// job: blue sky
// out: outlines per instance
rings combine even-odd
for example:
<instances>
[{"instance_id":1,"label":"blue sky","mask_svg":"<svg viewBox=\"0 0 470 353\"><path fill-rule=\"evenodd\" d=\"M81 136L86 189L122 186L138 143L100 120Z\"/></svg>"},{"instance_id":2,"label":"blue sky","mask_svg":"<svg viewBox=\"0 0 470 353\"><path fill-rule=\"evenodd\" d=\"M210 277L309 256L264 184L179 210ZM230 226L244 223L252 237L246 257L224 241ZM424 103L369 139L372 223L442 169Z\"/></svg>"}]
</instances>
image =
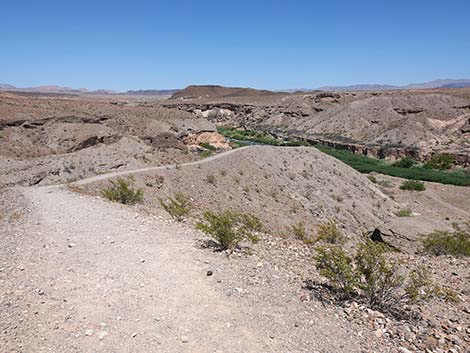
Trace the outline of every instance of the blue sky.
<instances>
[{"instance_id":1,"label":"blue sky","mask_svg":"<svg viewBox=\"0 0 470 353\"><path fill-rule=\"evenodd\" d=\"M94 89L107 88L116 90L184 87L189 84L216 84L274 89L312 88L324 85L342 85L358 83L380 83L397 84L426 81L438 78L470 78L470 0L385 0L257 1L135 1L1 0L0 5L0 83L9 83L20 87L53 84Z\"/></svg>"}]
</instances>

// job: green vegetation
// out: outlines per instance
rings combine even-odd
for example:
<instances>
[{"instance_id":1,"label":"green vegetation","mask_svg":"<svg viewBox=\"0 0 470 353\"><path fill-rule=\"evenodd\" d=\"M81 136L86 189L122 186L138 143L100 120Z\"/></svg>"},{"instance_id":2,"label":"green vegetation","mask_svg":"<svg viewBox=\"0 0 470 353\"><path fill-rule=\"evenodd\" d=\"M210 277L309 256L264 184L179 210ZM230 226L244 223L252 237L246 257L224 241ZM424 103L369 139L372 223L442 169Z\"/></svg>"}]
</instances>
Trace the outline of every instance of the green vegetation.
<instances>
[{"instance_id":1,"label":"green vegetation","mask_svg":"<svg viewBox=\"0 0 470 353\"><path fill-rule=\"evenodd\" d=\"M160 198L160 203L163 208L169 213L172 218L179 222L181 221L189 214L191 206L188 198L184 194L180 193L175 193L174 197L169 197L167 202Z\"/></svg>"},{"instance_id":2,"label":"green vegetation","mask_svg":"<svg viewBox=\"0 0 470 353\"><path fill-rule=\"evenodd\" d=\"M212 151L216 151L216 146L215 148L212 144L203 142L204 143L200 143L199 146L207 150Z\"/></svg>"},{"instance_id":3,"label":"green vegetation","mask_svg":"<svg viewBox=\"0 0 470 353\"><path fill-rule=\"evenodd\" d=\"M311 244L315 242L315 240L311 238L313 237L308 236L305 226L305 223L302 221L297 222L299 223L294 224L291 226L291 230L295 237L295 238L300 240L306 244Z\"/></svg>"},{"instance_id":4,"label":"green vegetation","mask_svg":"<svg viewBox=\"0 0 470 353\"><path fill-rule=\"evenodd\" d=\"M261 222L256 216L249 214L237 212L229 210L226 210L218 213L210 211L203 212L203 221L196 224L196 228L211 236L216 240L221 249L226 250L232 250L239 246L240 241L247 239L253 242L258 241L258 238L254 232L261 231L262 227Z\"/></svg>"},{"instance_id":5,"label":"green vegetation","mask_svg":"<svg viewBox=\"0 0 470 353\"><path fill-rule=\"evenodd\" d=\"M304 141L288 141L274 138L266 133L258 132L251 130L240 130L233 128L223 127L219 127L218 130L219 133L239 143L248 142L266 145L279 146L289 147L290 146L306 146L309 144Z\"/></svg>"},{"instance_id":6,"label":"green vegetation","mask_svg":"<svg viewBox=\"0 0 470 353\"><path fill-rule=\"evenodd\" d=\"M343 244L346 240L344 236L333 219L325 222L321 223L317 226L317 237L316 241L322 241L331 244Z\"/></svg>"},{"instance_id":7,"label":"green vegetation","mask_svg":"<svg viewBox=\"0 0 470 353\"><path fill-rule=\"evenodd\" d=\"M408 208L406 209L402 209L400 210L395 214L399 217L410 217L412 214L412 210Z\"/></svg>"},{"instance_id":8,"label":"green vegetation","mask_svg":"<svg viewBox=\"0 0 470 353\"><path fill-rule=\"evenodd\" d=\"M204 158L210 157L212 154L213 153L209 150L205 150L201 152L200 153L199 155Z\"/></svg>"},{"instance_id":9,"label":"green vegetation","mask_svg":"<svg viewBox=\"0 0 470 353\"><path fill-rule=\"evenodd\" d=\"M415 180L406 180L408 181L404 181L400 186L401 191L402 190L419 191L423 191L425 190L425 186L423 182Z\"/></svg>"},{"instance_id":10,"label":"green vegetation","mask_svg":"<svg viewBox=\"0 0 470 353\"><path fill-rule=\"evenodd\" d=\"M447 154L437 154L432 157L429 161L425 163L425 168L432 169L442 170L446 170L451 169L455 161L453 157L451 155Z\"/></svg>"},{"instance_id":11,"label":"green vegetation","mask_svg":"<svg viewBox=\"0 0 470 353\"><path fill-rule=\"evenodd\" d=\"M416 163L416 161L408 157L405 157L401 159L392 164L392 166L402 168L409 168L413 167Z\"/></svg>"},{"instance_id":12,"label":"green vegetation","mask_svg":"<svg viewBox=\"0 0 470 353\"><path fill-rule=\"evenodd\" d=\"M341 299L347 299L354 296L364 299L370 308L394 312L401 304L412 303L430 299L434 297L440 297L453 302L457 299L456 293L449 289L441 287L433 283L427 270L420 266L406 275L397 263L390 262L385 255L387 248L381 244L368 241L366 243L360 244L355 254L351 256L340 246L324 246L318 247L315 262L320 274L328 279L330 284L339 295Z\"/></svg>"},{"instance_id":13,"label":"green vegetation","mask_svg":"<svg viewBox=\"0 0 470 353\"><path fill-rule=\"evenodd\" d=\"M409 167L413 160L406 158L392 164L387 161L368 157L363 155L355 154L349 151L341 149L337 149L324 145L314 145L317 149L338 159L347 164L361 173L368 173L375 172L383 174L407 179L427 181L462 186L470 186L470 175L466 169L451 171L443 170L442 166L447 166L441 160L448 161L448 157L438 157L439 163L434 162L426 164L426 167L414 165ZM230 139L239 140L235 142L250 141L248 142L278 146L308 146L309 144L305 141L288 141L276 139L264 133L248 130L240 130L233 128L218 128L218 132Z\"/></svg>"},{"instance_id":14,"label":"green vegetation","mask_svg":"<svg viewBox=\"0 0 470 353\"><path fill-rule=\"evenodd\" d=\"M129 177L129 181L123 178L118 178L115 180L111 180L108 188L101 190L101 194L107 199L112 201L130 205L132 204L141 203L143 200L143 191L140 189L134 190L131 186L133 179Z\"/></svg>"},{"instance_id":15,"label":"green vegetation","mask_svg":"<svg viewBox=\"0 0 470 353\"><path fill-rule=\"evenodd\" d=\"M407 179L427 181L462 186L470 186L470 176L466 174L464 170L448 171L430 169L418 166L410 168L401 168L390 164L386 161L372 158L356 154L346 150L335 149L331 147L320 145L315 145L319 150L336 158L347 164L362 173L368 173L375 172L383 174Z\"/></svg>"},{"instance_id":16,"label":"green vegetation","mask_svg":"<svg viewBox=\"0 0 470 353\"><path fill-rule=\"evenodd\" d=\"M459 230L453 232L443 231L435 231L429 234L423 236L422 240L425 252L434 255L470 256L470 233Z\"/></svg>"}]
</instances>

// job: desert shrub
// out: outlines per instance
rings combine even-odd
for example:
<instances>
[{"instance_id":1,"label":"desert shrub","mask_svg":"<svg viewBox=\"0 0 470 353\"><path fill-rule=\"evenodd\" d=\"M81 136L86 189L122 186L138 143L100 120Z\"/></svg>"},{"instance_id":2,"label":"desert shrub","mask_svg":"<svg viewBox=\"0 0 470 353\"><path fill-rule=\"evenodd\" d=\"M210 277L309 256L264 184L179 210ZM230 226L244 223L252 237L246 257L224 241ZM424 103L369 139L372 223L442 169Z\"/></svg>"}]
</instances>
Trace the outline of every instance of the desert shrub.
<instances>
[{"instance_id":1,"label":"desert shrub","mask_svg":"<svg viewBox=\"0 0 470 353\"><path fill-rule=\"evenodd\" d=\"M328 279L333 288L339 293L341 299L357 296L365 301L368 306L374 309L396 313L401 304L428 300L433 297L440 297L450 301L458 299L456 293L449 289L439 286L432 281L428 272L424 267L419 267L412 271L407 276L398 265L387 260L385 255L387 248L382 244L368 241L359 246L354 256L348 254L341 246L331 245L318 247L315 262L320 274Z\"/></svg>"},{"instance_id":2,"label":"desert shrub","mask_svg":"<svg viewBox=\"0 0 470 353\"><path fill-rule=\"evenodd\" d=\"M443 231L435 231L422 237L422 240L425 252L434 255L470 256L470 233L459 230L453 232Z\"/></svg>"},{"instance_id":3,"label":"desert shrub","mask_svg":"<svg viewBox=\"0 0 470 353\"><path fill-rule=\"evenodd\" d=\"M397 303L396 291L399 289L403 282L403 278L399 273L397 267L386 260L384 256L386 249L382 244L369 241L360 245L354 258L357 268L358 286L362 291L366 298L369 306L373 308L380 308L384 309L392 307Z\"/></svg>"},{"instance_id":4,"label":"desert shrub","mask_svg":"<svg viewBox=\"0 0 470 353\"><path fill-rule=\"evenodd\" d=\"M175 193L174 197L169 197L166 202L162 199L160 199L160 203L163 208L169 213L172 218L179 222L183 220L185 216L189 214L191 206L188 198L184 194L180 193Z\"/></svg>"},{"instance_id":5,"label":"desert shrub","mask_svg":"<svg viewBox=\"0 0 470 353\"><path fill-rule=\"evenodd\" d=\"M454 159L451 155L447 154L437 154L431 157L431 159L425 163L425 168L432 169L442 170L446 170L450 169L453 165L455 161Z\"/></svg>"},{"instance_id":6,"label":"desert shrub","mask_svg":"<svg viewBox=\"0 0 470 353\"><path fill-rule=\"evenodd\" d=\"M216 240L221 249L233 250L238 246L241 241L247 239L255 243L258 239L255 233L262 230L262 226L261 222L256 216L244 213L237 212L229 210L218 212L206 211L203 215L203 221L196 224L196 228L211 236Z\"/></svg>"},{"instance_id":7,"label":"desert shrub","mask_svg":"<svg viewBox=\"0 0 470 353\"><path fill-rule=\"evenodd\" d=\"M306 244L310 244L315 242L313 238L309 236L308 235L305 227L305 223L303 221L299 221L299 222L292 225L291 227L291 231L295 237L295 238L300 240Z\"/></svg>"},{"instance_id":8,"label":"desert shrub","mask_svg":"<svg viewBox=\"0 0 470 353\"><path fill-rule=\"evenodd\" d=\"M413 167L416 163L416 161L408 157L405 157L397 161L392 164L394 167L403 168L409 168Z\"/></svg>"},{"instance_id":9,"label":"desert shrub","mask_svg":"<svg viewBox=\"0 0 470 353\"><path fill-rule=\"evenodd\" d=\"M425 186L423 182L415 180L406 180L408 181L404 181L400 186L400 189L403 190L419 191L423 191L425 190Z\"/></svg>"},{"instance_id":10,"label":"desert shrub","mask_svg":"<svg viewBox=\"0 0 470 353\"><path fill-rule=\"evenodd\" d=\"M332 244L340 244L344 243L346 239L339 228L334 220L331 220L321 223L317 226L317 236L316 241L323 241Z\"/></svg>"},{"instance_id":11,"label":"desert shrub","mask_svg":"<svg viewBox=\"0 0 470 353\"><path fill-rule=\"evenodd\" d=\"M115 180L111 180L108 188L101 190L101 194L106 198L112 201L117 202L124 204L130 204L141 203L143 200L143 191L140 189L134 189L131 187L132 179L128 180L122 178L118 178Z\"/></svg>"},{"instance_id":12,"label":"desert shrub","mask_svg":"<svg viewBox=\"0 0 470 353\"><path fill-rule=\"evenodd\" d=\"M410 217L412 214L412 210L408 208L406 209L402 209L400 210L395 214L399 217Z\"/></svg>"},{"instance_id":13,"label":"desert shrub","mask_svg":"<svg viewBox=\"0 0 470 353\"><path fill-rule=\"evenodd\" d=\"M317 253L315 257L316 266L319 270L320 274L330 280L332 285L338 290L339 290L341 295L345 297L349 297L354 294L355 294L357 285L357 275L353 265L353 259L340 247L335 246L331 247L325 246L321 246L316 249Z\"/></svg>"},{"instance_id":14,"label":"desert shrub","mask_svg":"<svg viewBox=\"0 0 470 353\"><path fill-rule=\"evenodd\" d=\"M372 175L368 175L367 177L372 183L377 184L377 182L378 182L376 177Z\"/></svg>"},{"instance_id":15,"label":"desert shrub","mask_svg":"<svg viewBox=\"0 0 470 353\"><path fill-rule=\"evenodd\" d=\"M404 290L403 298L407 298L411 302L427 301L435 297L441 298L448 302L460 302L456 292L449 288L441 286L433 282L430 275L430 270L423 266L419 266L410 273L408 282Z\"/></svg>"},{"instance_id":16,"label":"desert shrub","mask_svg":"<svg viewBox=\"0 0 470 353\"><path fill-rule=\"evenodd\" d=\"M207 150L211 151L215 151L217 148L213 146L213 145L209 143L203 142L204 143L200 143L199 146Z\"/></svg>"}]
</instances>

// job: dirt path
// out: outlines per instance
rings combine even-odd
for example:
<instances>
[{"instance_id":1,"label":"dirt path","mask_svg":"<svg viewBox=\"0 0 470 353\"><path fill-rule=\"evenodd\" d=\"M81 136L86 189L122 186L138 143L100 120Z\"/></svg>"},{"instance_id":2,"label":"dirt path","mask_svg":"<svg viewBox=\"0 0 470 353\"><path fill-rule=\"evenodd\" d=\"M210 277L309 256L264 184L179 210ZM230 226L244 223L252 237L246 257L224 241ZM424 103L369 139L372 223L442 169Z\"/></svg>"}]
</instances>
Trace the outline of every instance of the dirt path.
<instances>
[{"instance_id":1,"label":"dirt path","mask_svg":"<svg viewBox=\"0 0 470 353\"><path fill-rule=\"evenodd\" d=\"M130 170L126 170L114 172L98 175L88 178L77 181L71 184L74 185L83 185L112 178L114 177L146 172L153 171L179 168L179 167L195 165L202 164L225 157L233 153L237 153L245 149L251 148L253 146L247 146L235 149L234 149L219 153L209 157L196 161L186 163L182 163L181 165L174 164L172 165L156 166Z\"/></svg>"},{"instance_id":2,"label":"dirt path","mask_svg":"<svg viewBox=\"0 0 470 353\"><path fill-rule=\"evenodd\" d=\"M247 318L243 308L238 307L224 298L213 288L212 278L206 275L206 264L200 260L201 250L195 249L193 238L183 229L174 224L169 225L157 218L141 216L122 206L87 197L79 196L59 188L23 188L24 195L33 203L33 215L30 240L17 264L20 269L16 291L24 310L22 322L17 326L16 344L23 344L24 352L98 352L149 352L154 351L177 352L257 352L266 351L269 338ZM8 348L18 351L17 345Z\"/></svg>"}]
</instances>

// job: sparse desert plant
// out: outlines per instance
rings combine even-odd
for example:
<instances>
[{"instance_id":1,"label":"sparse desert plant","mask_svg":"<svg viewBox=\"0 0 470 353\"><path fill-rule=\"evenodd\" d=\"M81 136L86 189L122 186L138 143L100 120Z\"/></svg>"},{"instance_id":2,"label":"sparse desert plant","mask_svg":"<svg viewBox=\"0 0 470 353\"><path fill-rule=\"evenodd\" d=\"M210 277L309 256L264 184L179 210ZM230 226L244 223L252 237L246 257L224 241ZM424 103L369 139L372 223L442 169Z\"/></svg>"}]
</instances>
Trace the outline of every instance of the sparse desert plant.
<instances>
[{"instance_id":1,"label":"sparse desert plant","mask_svg":"<svg viewBox=\"0 0 470 353\"><path fill-rule=\"evenodd\" d=\"M333 287L340 295L340 299L346 299L352 296L358 296L364 300L370 308L394 313L403 304L428 300L434 297L440 297L449 301L454 301L458 300L456 293L449 289L435 284L431 279L428 270L423 267L419 267L409 272L407 276L397 263L391 263L386 257L387 247L382 244L369 241L359 246L354 256L347 253L340 245L328 245L317 247L315 261L321 275L327 278Z\"/></svg>"},{"instance_id":2,"label":"sparse desert plant","mask_svg":"<svg viewBox=\"0 0 470 353\"><path fill-rule=\"evenodd\" d=\"M367 177L372 183L377 184L378 182L376 177L372 175L368 175Z\"/></svg>"},{"instance_id":3,"label":"sparse desert plant","mask_svg":"<svg viewBox=\"0 0 470 353\"><path fill-rule=\"evenodd\" d=\"M172 218L179 222L183 220L190 212L191 206L189 199L185 195L181 193L175 193L174 197L169 197L166 202L162 199L160 199L160 203L163 208L169 213Z\"/></svg>"},{"instance_id":4,"label":"sparse desert plant","mask_svg":"<svg viewBox=\"0 0 470 353\"><path fill-rule=\"evenodd\" d=\"M232 250L236 248L242 240L248 239L252 242L258 241L258 237L255 233L262 230L261 222L256 216L229 210L219 212L207 211L203 215L203 221L197 223L196 228L211 236L216 240L221 249L228 250Z\"/></svg>"},{"instance_id":5,"label":"sparse desert plant","mask_svg":"<svg viewBox=\"0 0 470 353\"><path fill-rule=\"evenodd\" d=\"M400 298L396 296L397 290L402 286L404 278L399 273L397 266L387 261L384 256L386 249L382 244L368 241L364 244L361 244L358 249L354 258L358 273L359 287L367 298L368 304L371 308L380 308L385 309L393 307L397 304Z\"/></svg>"},{"instance_id":6,"label":"sparse desert plant","mask_svg":"<svg viewBox=\"0 0 470 353\"><path fill-rule=\"evenodd\" d=\"M202 142L204 143L200 143L199 146L207 150L211 151L215 151L217 148L211 144L210 143Z\"/></svg>"},{"instance_id":7,"label":"sparse desert plant","mask_svg":"<svg viewBox=\"0 0 470 353\"><path fill-rule=\"evenodd\" d=\"M425 168L431 169L446 170L451 169L455 161L453 157L451 155L447 154L437 154L431 157L431 159L424 164Z\"/></svg>"},{"instance_id":8,"label":"sparse desert plant","mask_svg":"<svg viewBox=\"0 0 470 353\"><path fill-rule=\"evenodd\" d=\"M438 256L443 255L466 256L470 256L470 233L459 230L452 232L438 230L422 236L424 251L430 254Z\"/></svg>"},{"instance_id":9,"label":"sparse desert plant","mask_svg":"<svg viewBox=\"0 0 470 353\"><path fill-rule=\"evenodd\" d=\"M141 203L143 200L143 193L142 189L133 189L131 186L133 179L129 177L129 181L123 178L118 178L115 180L111 180L108 187L102 190L101 191L101 195L108 199L112 201L130 205L132 204Z\"/></svg>"},{"instance_id":10,"label":"sparse desert plant","mask_svg":"<svg viewBox=\"0 0 470 353\"><path fill-rule=\"evenodd\" d=\"M402 209L397 212L396 215L399 217L410 217L412 214L412 210L408 208L404 209Z\"/></svg>"},{"instance_id":11,"label":"sparse desert plant","mask_svg":"<svg viewBox=\"0 0 470 353\"><path fill-rule=\"evenodd\" d=\"M401 191L402 190L419 191L423 191L425 190L425 186L423 182L415 180L406 180L408 181L404 181L400 186Z\"/></svg>"},{"instance_id":12,"label":"sparse desert plant","mask_svg":"<svg viewBox=\"0 0 470 353\"><path fill-rule=\"evenodd\" d=\"M313 238L308 235L307 231L305 227L305 223L303 221L299 221L291 226L291 232L294 234L295 238L300 240L306 244L311 244L315 242Z\"/></svg>"},{"instance_id":13,"label":"sparse desert plant","mask_svg":"<svg viewBox=\"0 0 470 353\"><path fill-rule=\"evenodd\" d=\"M341 247L335 246L321 246L316 249L317 253L315 257L316 266L322 276L326 277L331 283L340 293L340 295L347 298L356 293L357 281L357 276L353 264L352 258Z\"/></svg>"},{"instance_id":14,"label":"sparse desert plant","mask_svg":"<svg viewBox=\"0 0 470 353\"><path fill-rule=\"evenodd\" d=\"M436 297L441 298L448 302L458 303L459 299L457 293L453 290L449 288L441 286L433 282L430 275L430 270L423 266L419 266L410 272L408 282L404 290L403 298L407 299L411 302L417 302L426 301Z\"/></svg>"},{"instance_id":15,"label":"sparse desert plant","mask_svg":"<svg viewBox=\"0 0 470 353\"><path fill-rule=\"evenodd\" d=\"M333 220L329 220L321 223L317 226L317 236L316 241L321 241L332 244L343 244L346 240L340 229L338 228L337 223Z\"/></svg>"},{"instance_id":16,"label":"sparse desert plant","mask_svg":"<svg viewBox=\"0 0 470 353\"><path fill-rule=\"evenodd\" d=\"M416 163L416 161L408 157L405 157L393 163L392 166L400 168L409 168L413 167Z\"/></svg>"}]
</instances>

